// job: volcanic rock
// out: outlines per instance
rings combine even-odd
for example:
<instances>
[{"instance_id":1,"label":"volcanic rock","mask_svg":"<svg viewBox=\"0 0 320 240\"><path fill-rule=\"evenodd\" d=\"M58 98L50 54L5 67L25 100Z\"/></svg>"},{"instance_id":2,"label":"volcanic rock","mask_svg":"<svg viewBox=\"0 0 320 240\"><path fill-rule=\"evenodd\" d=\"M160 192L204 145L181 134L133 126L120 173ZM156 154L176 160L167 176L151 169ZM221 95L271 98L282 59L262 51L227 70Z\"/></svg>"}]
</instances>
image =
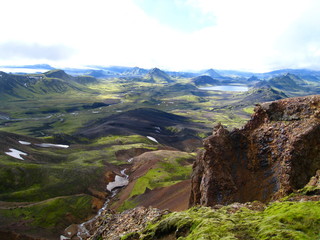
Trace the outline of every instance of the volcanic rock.
<instances>
[{"instance_id":1,"label":"volcanic rock","mask_svg":"<svg viewBox=\"0 0 320 240\"><path fill-rule=\"evenodd\" d=\"M288 194L305 186L320 167L320 95L285 99L273 102L269 102L258 105L250 121L240 130L236 129L230 132L220 124L216 126L213 135L204 140L204 150L200 151L193 167L192 182L190 201L190 206L199 204L209 206L217 204L228 204L234 202L242 203L257 200L264 202L281 198Z\"/></svg>"},{"instance_id":2,"label":"volcanic rock","mask_svg":"<svg viewBox=\"0 0 320 240\"><path fill-rule=\"evenodd\" d=\"M116 214L106 210L96 222L95 220L95 226L90 230L94 233L88 238L84 238L89 240L100 239L117 240L121 238L120 237L129 233L138 232L145 228L149 222L155 221L160 219L164 215L168 214L168 211L161 210L154 208L150 208L138 207L133 209Z\"/></svg>"}]
</instances>

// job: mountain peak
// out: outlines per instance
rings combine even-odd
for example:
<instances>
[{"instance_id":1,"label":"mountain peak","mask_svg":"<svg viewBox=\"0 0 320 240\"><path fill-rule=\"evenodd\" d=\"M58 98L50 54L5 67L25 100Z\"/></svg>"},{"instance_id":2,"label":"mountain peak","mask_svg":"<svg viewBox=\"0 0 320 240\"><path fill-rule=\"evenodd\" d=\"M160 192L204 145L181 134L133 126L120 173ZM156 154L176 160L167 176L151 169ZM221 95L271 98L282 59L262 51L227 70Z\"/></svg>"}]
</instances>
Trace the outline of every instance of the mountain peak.
<instances>
[{"instance_id":1,"label":"mountain peak","mask_svg":"<svg viewBox=\"0 0 320 240\"><path fill-rule=\"evenodd\" d=\"M71 80L73 77L69 75L64 71L59 69L54 69L56 70L52 70L44 73L45 76L49 78L57 78L65 80Z\"/></svg>"},{"instance_id":2,"label":"mountain peak","mask_svg":"<svg viewBox=\"0 0 320 240\"><path fill-rule=\"evenodd\" d=\"M214 69L210 68L212 69L207 69L209 70L205 71L203 75L205 75L209 76L213 78L221 77L221 75L217 73Z\"/></svg>"},{"instance_id":3,"label":"mountain peak","mask_svg":"<svg viewBox=\"0 0 320 240\"><path fill-rule=\"evenodd\" d=\"M142 76L148 73L149 72L145 69L139 67L135 67L123 73L126 75L138 76Z\"/></svg>"},{"instance_id":4,"label":"mountain peak","mask_svg":"<svg viewBox=\"0 0 320 240\"><path fill-rule=\"evenodd\" d=\"M162 74L168 75L166 73L158 68L151 68L153 69L149 70L148 74L153 75L160 75L158 74L164 75Z\"/></svg>"},{"instance_id":5,"label":"mountain peak","mask_svg":"<svg viewBox=\"0 0 320 240\"><path fill-rule=\"evenodd\" d=\"M166 73L158 68L154 68L150 70L145 77L145 79L146 79L153 82L160 83L167 83L172 82L171 77Z\"/></svg>"}]
</instances>

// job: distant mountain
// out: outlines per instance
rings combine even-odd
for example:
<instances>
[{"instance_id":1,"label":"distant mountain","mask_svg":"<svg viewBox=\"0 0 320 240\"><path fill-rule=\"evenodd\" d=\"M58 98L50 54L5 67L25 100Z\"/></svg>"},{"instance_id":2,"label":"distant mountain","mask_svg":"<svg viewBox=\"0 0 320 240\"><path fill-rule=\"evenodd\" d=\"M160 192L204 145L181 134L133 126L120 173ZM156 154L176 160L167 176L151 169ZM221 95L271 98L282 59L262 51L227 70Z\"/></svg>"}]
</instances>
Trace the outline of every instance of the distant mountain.
<instances>
[{"instance_id":1,"label":"distant mountain","mask_svg":"<svg viewBox=\"0 0 320 240\"><path fill-rule=\"evenodd\" d=\"M188 72L182 72L170 71L166 71L166 73L172 77L177 78L190 78L195 77L199 75L198 73Z\"/></svg>"},{"instance_id":2,"label":"distant mountain","mask_svg":"<svg viewBox=\"0 0 320 240\"><path fill-rule=\"evenodd\" d=\"M80 91L85 92L92 91L79 83L81 82L88 82L88 78L78 77L74 77L67 75L64 71L60 70L56 70L54 71L50 71L44 74L28 74L24 75L12 74L8 74L4 72L0 72L0 99L4 100L8 98L32 98L38 95L61 93L64 93L70 91Z\"/></svg>"},{"instance_id":3,"label":"distant mountain","mask_svg":"<svg viewBox=\"0 0 320 240\"><path fill-rule=\"evenodd\" d=\"M250 78L249 77L247 81L249 82L253 82L260 81L260 79L254 75L253 74Z\"/></svg>"},{"instance_id":4,"label":"distant mountain","mask_svg":"<svg viewBox=\"0 0 320 240\"><path fill-rule=\"evenodd\" d=\"M273 71L262 73L254 73L254 75L261 79L266 79L264 80L270 79L275 77L284 75L289 73L297 76L304 80L313 81L320 81L320 71L311 70L307 69L281 69Z\"/></svg>"},{"instance_id":5,"label":"distant mountain","mask_svg":"<svg viewBox=\"0 0 320 240\"><path fill-rule=\"evenodd\" d=\"M171 78L168 74L161 70L157 68L153 68L145 75L144 80L149 81L147 82L162 83L168 83L173 82Z\"/></svg>"},{"instance_id":6,"label":"distant mountain","mask_svg":"<svg viewBox=\"0 0 320 240\"><path fill-rule=\"evenodd\" d=\"M48 78L57 78L65 80L73 80L73 77L70 75L66 74L63 70L57 69L53 70L52 70L44 73L44 75Z\"/></svg>"},{"instance_id":7,"label":"distant mountain","mask_svg":"<svg viewBox=\"0 0 320 240\"><path fill-rule=\"evenodd\" d=\"M243 77L248 78L254 74L255 75L257 74L250 72L246 72L234 70L216 70L217 73L223 76L228 77Z\"/></svg>"},{"instance_id":8,"label":"distant mountain","mask_svg":"<svg viewBox=\"0 0 320 240\"><path fill-rule=\"evenodd\" d=\"M214 70L212 69L210 69L206 71L201 75L206 75L211 77L214 78L219 78L223 77Z\"/></svg>"},{"instance_id":9,"label":"distant mountain","mask_svg":"<svg viewBox=\"0 0 320 240\"><path fill-rule=\"evenodd\" d=\"M109 76L110 76L110 72L108 72L104 70L89 70L91 71L86 72L86 76L87 75L97 78L105 78Z\"/></svg>"},{"instance_id":10,"label":"distant mountain","mask_svg":"<svg viewBox=\"0 0 320 240\"><path fill-rule=\"evenodd\" d=\"M147 74L148 72L148 70L142 68L136 67L133 68L124 72L123 75L136 76L143 76Z\"/></svg>"},{"instance_id":11,"label":"distant mountain","mask_svg":"<svg viewBox=\"0 0 320 240\"><path fill-rule=\"evenodd\" d=\"M17 68L32 69L39 69L50 70L54 69L53 67L47 64L35 64L33 65L22 65L6 66L2 66L0 67L9 68Z\"/></svg>"},{"instance_id":12,"label":"distant mountain","mask_svg":"<svg viewBox=\"0 0 320 240\"><path fill-rule=\"evenodd\" d=\"M297 75L301 75L316 74L320 74L320 72L318 71L311 70L305 69L279 69L281 70L277 70L266 73L266 74L279 75L287 74L288 73Z\"/></svg>"},{"instance_id":13,"label":"distant mountain","mask_svg":"<svg viewBox=\"0 0 320 240\"><path fill-rule=\"evenodd\" d=\"M262 81L256 84L255 83L255 88L267 87L276 88L280 90L289 91L298 91L302 89L304 89L305 82L299 77L293 74L287 73L287 74L275 77L267 81Z\"/></svg>"},{"instance_id":14,"label":"distant mountain","mask_svg":"<svg viewBox=\"0 0 320 240\"><path fill-rule=\"evenodd\" d=\"M59 69L55 69L44 73L44 76L48 78L53 78L62 79L66 81L74 81L78 83L84 84L95 83L97 82L97 79L91 76L72 76L66 73L65 72L65 71Z\"/></svg>"},{"instance_id":15,"label":"distant mountain","mask_svg":"<svg viewBox=\"0 0 320 240\"><path fill-rule=\"evenodd\" d=\"M203 76L199 76L192 79L192 81L196 86L211 85L219 85L220 83L220 81L212 78L212 77L205 75L201 75Z\"/></svg>"},{"instance_id":16,"label":"distant mountain","mask_svg":"<svg viewBox=\"0 0 320 240\"><path fill-rule=\"evenodd\" d=\"M129 70L133 68L132 67L118 66L107 66L93 65L88 66L94 69L100 70L104 70L108 72L109 71L111 72L120 74L125 72L127 71L131 71Z\"/></svg>"}]
</instances>

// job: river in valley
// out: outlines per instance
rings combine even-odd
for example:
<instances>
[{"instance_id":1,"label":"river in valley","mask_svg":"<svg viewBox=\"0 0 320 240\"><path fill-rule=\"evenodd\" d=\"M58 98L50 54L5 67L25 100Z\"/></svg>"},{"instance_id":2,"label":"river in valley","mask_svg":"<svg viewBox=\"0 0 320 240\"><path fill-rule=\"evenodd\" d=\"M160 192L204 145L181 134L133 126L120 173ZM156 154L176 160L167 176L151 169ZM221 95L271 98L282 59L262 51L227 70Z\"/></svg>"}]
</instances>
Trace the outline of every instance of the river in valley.
<instances>
[{"instance_id":1,"label":"river in valley","mask_svg":"<svg viewBox=\"0 0 320 240\"><path fill-rule=\"evenodd\" d=\"M102 214L108 207L108 205L112 198L119 192L120 188L124 187L124 186L128 185L129 181L128 178L130 177L125 173L127 169L125 169L121 171L121 175L116 175L114 181L107 184L106 189L107 191L111 192L111 194L107 199L103 206L97 213L94 217L85 222L78 225L78 229L76 235L80 240L86 239L91 236L90 235L90 229L94 227L92 226L95 222ZM60 240L65 240L70 239L73 237L71 232L67 232L66 236L62 235L60 236Z\"/></svg>"}]
</instances>

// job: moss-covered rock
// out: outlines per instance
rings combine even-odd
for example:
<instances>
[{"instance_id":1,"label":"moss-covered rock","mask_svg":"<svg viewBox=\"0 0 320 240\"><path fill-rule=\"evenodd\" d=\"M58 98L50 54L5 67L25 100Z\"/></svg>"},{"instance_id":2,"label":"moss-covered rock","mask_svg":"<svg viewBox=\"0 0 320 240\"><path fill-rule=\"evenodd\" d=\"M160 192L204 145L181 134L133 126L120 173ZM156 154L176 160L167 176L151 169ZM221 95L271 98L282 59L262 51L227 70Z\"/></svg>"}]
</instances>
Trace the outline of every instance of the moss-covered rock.
<instances>
[{"instance_id":1,"label":"moss-covered rock","mask_svg":"<svg viewBox=\"0 0 320 240\"><path fill-rule=\"evenodd\" d=\"M213 240L218 239L274 239L318 239L320 236L320 201L314 202L276 202L271 204L262 211L257 211L249 205L241 204L235 204L218 209L214 209L206 207L195 207L183 212L176 212L166 215L158 222L150 224L143 231L139 233L139 239L177 239L182 240L209 239ZM135 239L126 237L121 239Z\"/></svg>"}]
</instances>

